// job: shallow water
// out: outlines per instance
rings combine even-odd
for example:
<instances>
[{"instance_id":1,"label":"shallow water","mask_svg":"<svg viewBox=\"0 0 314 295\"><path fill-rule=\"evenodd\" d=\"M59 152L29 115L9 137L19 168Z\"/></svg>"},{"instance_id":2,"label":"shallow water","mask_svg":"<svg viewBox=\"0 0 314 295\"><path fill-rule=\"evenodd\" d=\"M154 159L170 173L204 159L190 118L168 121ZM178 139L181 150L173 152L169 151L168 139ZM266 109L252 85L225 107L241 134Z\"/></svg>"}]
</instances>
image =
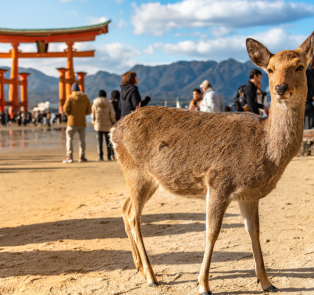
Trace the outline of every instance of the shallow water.
<instances>
[{"instance_id":1,"label":"shallow water","mask_svg":"<svg viewBox=\"0 0 314 295\"><path fill-rule=\"evenodd\" d=\"M48 128L40 129L35 127L34 129L16 130L10 130L0 129L0 151L19 150L26 148L39 149L52 149L65 148L66 141L65 128ZM96 133L92 127L86 127L86 141L87 145L91 144L96 146ZM74 137L74 144L79 141L77 132Z\"/></svg>"}]
</instances>

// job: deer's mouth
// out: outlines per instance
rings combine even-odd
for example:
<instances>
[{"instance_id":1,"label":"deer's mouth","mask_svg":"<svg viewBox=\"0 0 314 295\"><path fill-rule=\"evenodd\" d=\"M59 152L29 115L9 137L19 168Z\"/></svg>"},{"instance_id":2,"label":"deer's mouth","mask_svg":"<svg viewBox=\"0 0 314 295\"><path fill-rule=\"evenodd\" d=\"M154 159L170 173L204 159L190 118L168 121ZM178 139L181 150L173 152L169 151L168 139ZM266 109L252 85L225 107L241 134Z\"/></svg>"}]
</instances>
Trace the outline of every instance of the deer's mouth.
<instances>
[{"instance_id":1,"label":"deer's mouth","mask_svg":"<svg viewBox=\"0 0 314 295\"><path fill-rule=\"evenodd\" d=\"M289 99L292 95L292 93L286 93L282 95L276 93L276 95L275 93L276 99L281 100L285 100Z\"/></svg>"}]
</instances>

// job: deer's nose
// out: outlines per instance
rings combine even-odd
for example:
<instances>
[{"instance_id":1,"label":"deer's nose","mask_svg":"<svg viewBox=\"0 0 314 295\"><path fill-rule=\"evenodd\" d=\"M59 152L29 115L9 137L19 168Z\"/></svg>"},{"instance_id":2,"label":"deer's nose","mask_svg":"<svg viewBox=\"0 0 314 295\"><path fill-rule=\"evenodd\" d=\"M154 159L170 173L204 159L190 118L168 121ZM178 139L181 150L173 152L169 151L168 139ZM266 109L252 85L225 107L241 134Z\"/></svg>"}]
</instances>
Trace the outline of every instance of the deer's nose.
<instances>
[{"instance_id":1,"label":"deer's nose","mask_svg":"<svg viewBox=\"0 0 314 295\"><path fill-rule=\"evenodd\" d=\"M280 84L282 85L277 85L275 88L277 94L281 95L285 94L288 89L288 85L286 84Z\"/></svg>"}]
</instances>

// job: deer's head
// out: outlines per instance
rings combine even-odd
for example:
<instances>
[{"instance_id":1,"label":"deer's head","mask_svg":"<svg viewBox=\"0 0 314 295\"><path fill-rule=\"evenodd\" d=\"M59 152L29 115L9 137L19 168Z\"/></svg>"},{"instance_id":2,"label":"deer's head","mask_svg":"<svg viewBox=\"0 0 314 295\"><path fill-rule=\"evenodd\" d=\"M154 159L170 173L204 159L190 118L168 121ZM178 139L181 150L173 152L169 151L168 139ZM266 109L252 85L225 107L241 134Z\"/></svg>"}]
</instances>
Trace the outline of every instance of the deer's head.
<instances>
[{"instance_id":1,"label":"deer's head","mask_svg":"<svg viewBox=\"0 0 314 295\"><path fill-rule=\"evenodd\" d=\"M269 87L272 98L275 98L277 102L291 106L296 104L301 101L304 101L307 93L306 69L312 57L314 48L314 31L303 43L300 47L295 50L289 50L281 51L276 54L272 54L264 45L257 41L250 38L246 40L246 44L249 56L254 63L268 72L269 80Z\"/></svg>"}]
</instances>

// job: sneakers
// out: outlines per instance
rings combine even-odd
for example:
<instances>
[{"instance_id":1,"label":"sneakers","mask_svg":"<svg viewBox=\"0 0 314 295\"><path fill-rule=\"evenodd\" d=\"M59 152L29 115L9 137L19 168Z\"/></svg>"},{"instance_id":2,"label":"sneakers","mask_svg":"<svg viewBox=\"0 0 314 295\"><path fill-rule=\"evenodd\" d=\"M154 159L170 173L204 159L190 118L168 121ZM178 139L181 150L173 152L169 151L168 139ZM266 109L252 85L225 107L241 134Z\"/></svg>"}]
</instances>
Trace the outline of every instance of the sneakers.
<instances>
[{"instance_id":1,"label":"sneakers","mask_svg":"<svg viewBox=\"0 0 314 295\"><path fill-rule=\"evenodd\" d=\"M98 161L104 161L103 158L98 158Z\"/></svg>"},{"instance_id":2,"label":"sneakers","mask_svg":"<svg viewBox=\"0 0 314 295\"><path fill-rule=\"evenodd\" d=\"M80 157L78 162L87 162L88 160L84 157Z\"/></svg>"},{"instance_id":3,"label":"sneakers","mask_svg":"<svg viewBox=\"0 0 314 295\"><path fill-rule=\"evenodd\" d=\"M63 160L63 163L72 163L73 162L73 158L71 157L65 157L67 158Z\"/></svg>"}]
</instances>

